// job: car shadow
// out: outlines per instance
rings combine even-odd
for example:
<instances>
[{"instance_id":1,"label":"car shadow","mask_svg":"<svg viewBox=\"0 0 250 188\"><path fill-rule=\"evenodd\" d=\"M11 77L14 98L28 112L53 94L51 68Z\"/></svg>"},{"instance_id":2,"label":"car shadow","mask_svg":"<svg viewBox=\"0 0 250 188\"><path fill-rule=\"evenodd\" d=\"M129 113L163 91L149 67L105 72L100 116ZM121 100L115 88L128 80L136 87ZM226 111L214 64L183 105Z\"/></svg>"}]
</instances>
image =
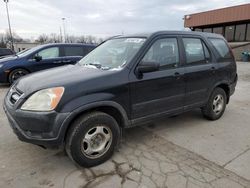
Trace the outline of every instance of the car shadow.
<instances>
[{"instance_id":1,"label":"car shadow","mask_svg":"<svg viewBox=\"0 0 250 188\"><path fill-rule=\"evenodd\" d=\"M0 84L0 89L10 88L9 87L11 86L8 84Z\"/></svg>"}]
</instances>

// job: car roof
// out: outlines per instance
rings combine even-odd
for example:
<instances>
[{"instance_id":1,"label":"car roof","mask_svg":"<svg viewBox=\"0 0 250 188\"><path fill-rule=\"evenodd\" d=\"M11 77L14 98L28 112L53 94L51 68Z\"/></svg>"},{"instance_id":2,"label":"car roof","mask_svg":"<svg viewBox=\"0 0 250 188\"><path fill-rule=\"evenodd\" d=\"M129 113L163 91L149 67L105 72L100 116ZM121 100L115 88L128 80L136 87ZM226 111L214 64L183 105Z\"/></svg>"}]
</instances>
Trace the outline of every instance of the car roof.
<instances>
[{"instance_id":1,"label":"car roof","mask_svg":"<svg viewBox=\"0 0 250 188\"><path fill-rule=\"evenodd\" d=\"M193 35L207 37L224 38L221 35L213 33L200 32L194 31L156 31L158 32L146 33L141 33L129 35L124 35L113 37L114 38L132 37L138 37L147 38L154 37L160 35L191 35L189 36Z\"/></svg>"},{"instance_id":2,"label":"car roof","mask_svg":"<svg viewBox=\"0 0 250 188\"><path fill-rule=\"evenodd\" d=\"M7 48L0 48L0 50L10 50L11 52L11 49Z\"/></svg>"},{"instance_id":3,"label":"car roof","mask_svg":"<svg viewBox=\"0 0 250 188\"><path fill-rule=\"evenodd\" d=\"M83 46L90 47L94 47L97 45L95 44L87 44L83 43L85 44L81 43L51 43L47 44L43 44L38 46L43 47L58 46Z\"/></svg>"}]
</instances>

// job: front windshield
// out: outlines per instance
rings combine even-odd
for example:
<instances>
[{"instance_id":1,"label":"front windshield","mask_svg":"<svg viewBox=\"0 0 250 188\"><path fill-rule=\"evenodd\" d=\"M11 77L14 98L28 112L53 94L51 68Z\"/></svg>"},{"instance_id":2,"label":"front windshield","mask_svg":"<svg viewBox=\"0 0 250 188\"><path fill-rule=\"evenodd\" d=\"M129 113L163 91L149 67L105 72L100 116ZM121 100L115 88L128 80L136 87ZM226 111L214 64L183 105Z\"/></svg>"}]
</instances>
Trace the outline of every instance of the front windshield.
<instances>
[{"instance_id":1,"label":"front windshield","mask_svg":"<svg viewBox=\"0 0 250 188\"><path fill-rule=\"evenodd\" d=\"M22 57L23 57L32 53L41 48L41 46L36 46L38 47L34 47L20 52L16 54L17 56Z\"/></svg>"},{"instance_id":2,"label":"front windshield","mask_svg":"<svg viewBox=\"0 0 250 188\"><path fill-rule=\"evenodd\" d=\"M147 39L143 38L120 38L116 39L113 39L109 40L103 44L101 45L91 52L81 60L80 60L78 64L82 66L86 66L94 68L97 68L105 70L117 70L121 69L133 58L145 41Z\"/></svg>"},{"instance_id":3,"label":"front windshield","mask_svg":"<svg viewBox=\"0 0 250 188\"><path fill-rule=\"evenodd\" d=\"M31 49L29 48L27 49L26 49L16 53L17 56L18 54L18 56L23 53Z\"/></svg>"}]
</instances>

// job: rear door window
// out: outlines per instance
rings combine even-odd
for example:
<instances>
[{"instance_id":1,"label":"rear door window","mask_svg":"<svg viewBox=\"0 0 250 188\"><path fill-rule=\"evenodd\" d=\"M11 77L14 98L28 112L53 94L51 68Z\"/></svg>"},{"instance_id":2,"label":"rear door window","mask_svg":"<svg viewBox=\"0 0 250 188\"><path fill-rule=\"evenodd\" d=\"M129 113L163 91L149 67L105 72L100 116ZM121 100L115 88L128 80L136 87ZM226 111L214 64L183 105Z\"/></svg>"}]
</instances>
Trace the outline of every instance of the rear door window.
<instances>
[{"instance_id":1,"label":"rear door window","mask_svg":"<svg viewBox=\"0 0 250 188\"><path fill-rule=\"evenodd\" d=\"M83 52L83 48L79 46L65 46L64 49L65 56L84 56L86 53Z\"/></svg>"},{"instance_id":2,"label":"rear door window","mask_svg":"<svg viewBox=\"0 0 250 188\"><path fill-rule=\"evenodd\" d=\"M207 63L210 59L210 54L208 49L204 43L204 42L201 41L201 39L195 38L183 38L183 42L185 50L186 59L186 63L189 64L200 64Z\"/></svg>"},{"instance_id":3,"label":"rear door window","mask_svg":"<svg viewBox=\"0 0 250 188\"><path fill-rule=\"evenodd\" d=\"M224 59L231 58L232 58L232 56L229 48L226 43L223 39L215 38L209 38L209 39L214 47L215 47L216 51L219 53L220 57Z\"/></svg>"},{"instance_id":4,"label":"rear door window","mask_svg":"<svg viewBox=\"0 0 250 188\"><path fill-rule=\"evenodd\" d=\"M95 47L89 46L85 46L87 47L83 47L84 53L86 54L92 51Z\"/></svg>"}]
</instances>

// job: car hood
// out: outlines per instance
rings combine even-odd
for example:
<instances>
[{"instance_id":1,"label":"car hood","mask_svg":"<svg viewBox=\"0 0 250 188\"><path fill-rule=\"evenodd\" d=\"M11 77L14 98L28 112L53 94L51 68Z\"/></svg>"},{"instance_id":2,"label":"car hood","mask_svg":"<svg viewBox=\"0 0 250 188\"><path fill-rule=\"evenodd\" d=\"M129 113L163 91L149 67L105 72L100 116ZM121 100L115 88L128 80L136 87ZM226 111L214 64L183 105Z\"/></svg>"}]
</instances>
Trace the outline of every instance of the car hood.
<instances>
[{"instance_id":1,"label":"car hood","mask_svg":"<svg viewBox=\"0 0 250 188\"><path fill-rule=\"evenodd\" d=\"M12 61L16 60L18 57L16 56L7 56L0 59L0 64L4 64L9 62Z\"/></svg>"},{"instance_id":2,"label":"car hood","mask_svg":"<svg viewBox=\"0 0 250 188\"><path fill-rule=\"evenodd\" d=\"M90 80L103 78L106 75L110 75L113 71L102 70L93 68L89 68L77 65L66 65L68 66L64 66L47 70L42 71L35 73L33 73L23 77L17 81L16 85L17 89L18 89L28 95L29 94L39 90L54 87L61 87L61 86L66 88L78 88L81 83L85 82L85 83Z\"/></svg>"}]
</instances>

